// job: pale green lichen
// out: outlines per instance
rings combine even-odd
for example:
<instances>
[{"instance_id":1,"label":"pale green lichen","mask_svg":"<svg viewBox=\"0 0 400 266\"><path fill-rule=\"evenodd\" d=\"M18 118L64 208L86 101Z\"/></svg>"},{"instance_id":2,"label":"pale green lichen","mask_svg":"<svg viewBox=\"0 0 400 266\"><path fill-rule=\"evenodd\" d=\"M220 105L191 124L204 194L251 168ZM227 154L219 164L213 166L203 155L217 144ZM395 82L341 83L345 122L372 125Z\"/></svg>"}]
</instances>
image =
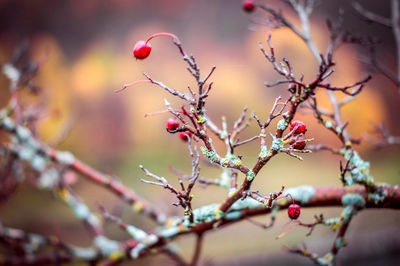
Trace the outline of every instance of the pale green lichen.
<instances>
[{"instance_id":1,"label":"pale green lichen","mask_svg":"<svg viewBox=\"0 0 400 266\"><path fill-rule=\"evenodd\" d=\"M172 226L174 227L167 228L160 231L158 233L165 238L167 238L167 239L172 237L180 233L181 231L181 229L177 226Z\"/></svg>"},{"instance_id":2,"label":"pale green lichen","mask_svg":"<svg viewBox=\"0 0 400 266\"><path fill-rule=\"evenodd\" d=\"M326 123L325 121L325 127L329 129L332 128L333 124L331 121L327 121Z\"/></svg>"},{"instance_id":3,"label":"pale green lichen","mask_svg":"<svg viewBox=\"0 0 400 266\"><path fill-rule=\"evenodd\" d=\"M277 124L277 128L278 130L282 130L282 131L286 129L288 125L288 123L284 120L286 119L281 119Z\"/></svg>"},{"instance_id":4,"label":"pale green lichen","mask_svg":"<svg viewBox=\"0 0 400 266\"><path fill-rule=\"evenodd\" d=\"M26 128L21 126L17 126L16 131L16 133L18 137L19 138L23 141L25 141L31 137L31 132Z\"/></svg>"},{"instance_id":5,"label":"pale green lichen","mask_svg":"<svg viewBox=\"0 0 400 266\"><path fill-rule=\"evenodd\" d=\"M218 163L220 161L220 157L218 155L215 151L210 151L205 147L200 147L201 151L210 161L214 163Z\"/></svg>"},{"instance_id":6,"label":"pale green lichen","mask_svg":"<svg viewBox=\"0 0 400 266\"><path fill-rule=\"evenodd\" d=\"M219 219L223 216L223 212L219 210L219 205L217 204L212 204L204 206L193 210L193 220L194 224L199 223L206 222L210 222L214 220ZM186 216L184 221L188 222L188 218Z\"/></svg>"},{"instance_id":7,"label":"pale green lichen","mask_svg":"<svg viewBox=\"0 0 400 266\"><path fill-rule=\"evenodd\" d=\"M333 265L334 259L335 258L333 254L332 253L328 253L322 257L319 257L317 260L320 265L328 266Z\"/></svg>"},{"instance_id":8,"label":"pale green lichen","mask_svg":"<svg viewBox=\"0 0 400 266\"><path fill-rule=\"evenodd\" d=\"M25 252L29 253L33 253L37 251L42 245L46 243L46 240L40 235L34 234L30 234L28 239L27 240L28 242L24 244L24 248Z\"/></svg>"},{"instance_id":9,"label":"pale green lichen","mask_svg":"<svg viewBox=\"0 0 400 266\"><path fill-rule=\"evenodd\" d=\"M263 159L267 156L268 152L267 146L266 145L262 145L261 148L261 150L258 157L261 159Z\"/></svg>"},{"instance_id":10,"label":"pale green lichen","mask_svg":"<svg viewBox=\"0 0 400 266\"><path fill-rule=\"evenodd\" d=\"M341 248L345 247L347 244L346 240L344 238L340 237L339 237L335 240L335 244L336 248L340 249Z\"/></svg>"},{"instance_id":11,"label":"pale green lichen","mask_svg":"<svg viewBox=\"0 0 400 266\"><path fill-rule=\"evenodd\" d=\"M15 126L15 125L14 121L10 118L9 117L5 117L2 121L2 123L3 127L7 129L8 130L13 130Z\"/></svg>"},{"instance_id":12,"label":"pale green lichen","mask_svg":"<svg viewBox=\"0 0 400 266\"><path fill-rule=\"evenodd\" d=\"M283 113L283 117L288 123L289 116L289 112L285 111L287 112Z\"/></svg>"},{"instance_id":13,"label":"pale green lichen","mask_svg":"<svg viewBox=\"0 0 400 266\"><path fill-rule=\"evenodd\" d=\"M107 236L101 235L97 235L94 240L94 244L100 251L103 256L106 257L110 256L112 253L119 250L120 245L119 241L111 240L106 237Z\"/></svg>"},{"instance_id":14,"label":"pale green lichen","mask_svg":"<svg viewBox=\"0 0 400 266\"><path fill-rule=\"evenodd\" d=\"M236 210L253 209L261 209L265 208L265 205L252 198L248 197L243 200L238 200L231 206L231 210Z\"/></svg>"},{"instance_id":15,"label":"pale green lichen","mask_svg":"<svg viewBox=\"0 0 400 266\"><path fill-rule=\"evenodd\" d=\"M230 176L229 171L228 169L224 169L223 168L222 173L220 177L220 181L221 179L220 184L224 187L229 187L231 180Z\"/></svg>"},{"instance_id":16,"label":"pale green lichen","mask_svg":"<svg viewBox=\"0 0 400 266\"><path fill-rule=\"evenodd\" d=\"M284 139L280 138L273 137L273 140L271 146L271 150L280 151L283 146L282 145L283 140Z\"/></svg>"},{"instance_id":17,"label":"pale green lichen","mask_svg":"<svg viewBox=\"0 0 400 266\"><path fill-rule=\"evenodd\" d=\"M24 146L19 148L18 147L17 153L20 159L23 160L27 161L31 161L36 152L35 151L35 150L29 147Z\"/></svg>"},{"instance_id":18,"label":"pale green lichen","mask_svg":"<svg viewBox=\"0 0 400 266\"><path fill-rule=\"evenodd\" d=\"M315 189L311 186L307 185L303 185L301 186L300 186L288 189L286 192L291 195L291 196L294 200L298 201L303 204L307 204L312 198L315 194Z\"/></svg>"},{"instance_id":19,"label":"pale green lichen","mask_svg":"<svg viewBox=\"0 0 400 266\"><path fill-rule=\"evenodd\" d=\"M75 162L75 158L73 154L67 151L58 151L56 154L56 160L61 163L65 165L71 165Z\"/></svg>"},{"instance_id":20,"label":"pale green lichen","mask_svg":"<svg viewBox=\"0 0 400 266\"><path fill-rule=\"evenodd\" d=\"M98 253L97 249L93 248L85 248L71 245L70 248L74 255L76 257L87 261L94 260L98 254Z\"/></svg>"},{"instance_id":21,"label":"pale green lichen","mask_svg":"<svg viewBox=\"0 0 400 266\"><path fill-rule=\"evenodd\" d=\"M352 206L358 209L364 208L365 206L365 200L360 194L354 193L348 193L343 196L341 200L343 205L346 206Z\"/></svg>"},{"instance_id":22,"label":"pale green lichen","mask_svg":"<svg viewBox=\"0 0 400 266\"><path fill-rule=\"evenodd\" d=\"M215 218L217 220L221 219L224 215L224 212L222 211L218 208L214 210Z\"/></svg>"},{"instance_id":23,"label":"pale green lichen","mask_svg":"<svg viewBox=\"0 0 400 266\"><path fill-rule=\"evenodd\" d=\"M324 224L328 226L330 226L330 228L334 231L335 231L340 227L341 223L342 223L340 218L339 217L336 217L332 218L325 220Z\"/></svg>"},{"instance_id":24,"label":"pale green lichen","mask_svg":"<svg viewBox=\"0 0 400 266\"><path fill-rule=\"evenodd\" d=\"M345 180L346 184L350 186L355 184L358 183L362 184L363 183L367 185L371 185L375 182L374 181L373 177L370 176L369 171L370 166L369 162L367 162L361 159L361 158L356 151L349 150L345 150L344 153L344 158L349 161L349 166L354 168L350 171L350 178L349 176L345 177Z\"/></svg>"},{"instance_id":25,"label":"pale green lichen","mask_svg":"<svg viewBox=\"0 0 400 266\"><path fill-rule=\"evenodd\" d=\"M46 161L43 157L39 155L35 155L32 159L31 164L33 168L39 172L43 172L46 167Z\"/></svg>"},{"instance_id":26,"label":"pale green lichen","mask_svg":"<svg viewBox=\"0 0 400 266\"><path fill-rule=\"evenodd\" d=\"M45 171L40 175L38 184L40 188L45 189L51 189L58 183L60 178L59 173L56 169L52 168L49 169Z\"/></svg>"},{"instance_id":27,"label":"pale green lichen","mask_svg":"<svg viewBox=\"0 0 400 266\"><path fill-rule=\"evenodd\" d=\"M76 217L79 219L83 220L87 218L89 216L90 212L89 208L84 204L83 203L79 203L72 206Z\"/></svg>"},{"instance_id":28,"label":"pale green lichen","mask_svg":"<svg viewBox=\"0 0 400 266\"><path fill-rule=\"evenodd\" d=\"M246 177L247 181L252 182L255 177L255 173L251 170L250 170L246 173Z\"/></svg>"},{"instance_id":29,"label":"pale green lichen","mask_svg":"<svg viewBox=\"0 0 400 266\"><path fill-rule=\"evenodd\" d=\"M28 146L35 150L40 150L38 149L42 146L41 145L38 141L33 138L31 138L27 140L26 143Z\"/></svg>"},{"instance_id":30,"label":"pale green lichen","mask_svg":"<svg viewBox=\"0 0 400 266\"><path fill-rule=\"evenodd\" d=\"M14 65L10 64L4 64L2 70L3 74L10 80L14 82L16 82L20 79L22 74ZM16 89L15 87L14 89Z\"/></svg>"},{"instance_id":31,"label":"pale green lichen","mask_svg":"<svg viewBox=\"0 0 400 266\"><path fill-rule=\"evenodd\" d=\"M95 227L97 227L101 225L101 223L98 217L92 213L91 212L88 218L87 217L87 222L91 225Z\"/></svg>"},{"instance_id":32,"label":"pale green lichen","mask_svg":"<svg viewBox=\"0 0 400 266\"><path fill-rule=\"evenodd\" d=\"M227 158L222 158L220 161L220 165L223 167L228 167L229 163L229 159Z\"/></svg>"},{"instance_id":33,"label":"pale green lichen","mask_svg":"<svg viewBox=\"0 0 400 266\"><path fill-rule=\"evenodd\" d=\"M345 183L347 186L351 186L355 184L354 179L350 176L346 176L344 179Z\"/></svg>"},{"instance_id":34,"label":"pale green lichen","mask_svg":"<svg viewBox=\"0 0 400 266\"><path fill-rule=\"evenodd\" d=\"M237 220L241 218L242 217L242 213L239 211L234 211L227 213L225 216L226 219L231 220Z\"/></svg>"},{"instance_id":35,"label":"pale green lichen","mask_svg":"<svg viewBox=\"0 0 400 266\"><path fill-rule=\"evenodd\" d=\"M385 199L387 195L388 195L386 190L380 190L380 191L373 193L369 193L368 195L368 199L373 201L376 204L382 203Z\"/></svg>"},{"instance_id":36,"label":"pale green lichen","mask_svg":"<svg viewBox=\"0 0 400 266\"><path fill-rule=\"evenodd\" d=\"M228 157L230 161L232 161L235 166L239 166L243 163L242 162L239 158L232 154L226 156Z\"/></svg>"},{"instance_id":37,"label":"pale green lichen","mask_svg":"<svg viewBox=\"0 0 400 266\"><path fill-rule=\"evenodd\" d=\"M348 222L350 221L353 216L357 214L357 210L351 205L347 206L342 210L342 211L340 215L341 220L342 220L347 223Z\"/></svg>"},{"instance_id":38,"label":"pale green lichen","mask_svg":"<svg viewBox=\"0 0 400 266\"><path fill-rule=\"evenodd\" d=\"M357 152L353 151L350 149L342 149L342 153L345 159L349 160L349 166L353 168L350 172L350 176L346 176L344 179L346 185L350 186L355 184L359 184L363 185L367 187L374 187L375 183L374 179L370 174L369 170L370 166L369 162L365 161L359 156ZM374 190L374 192L368 194L368 200L372 201L376 204L382 203L385 199L387 195L387 191L382 189L382 186L377 186L378 189Z\"/></svg>"},{"instance_id":39,"label":"pale green lichen","mask_svg":"<svg viewBox=\"0 0 400 266\"><path fill-rule=\"evenodd\" d=\"M229 134L225 131L221 132L221 133L219 137L221 140L225 139L228 135Z\"/></svg>"},{"instance_id":40,"label":"pale green lichen","mask_svg":"<svg viewBox=\"0 0 400 266\"><path fill-rule=\"evenodd\" d=\"M228 192L228 196L230 197L234 196L237 190L236 188L230 188Z\"/></svg>"},{"instance_id":41,"label":"pale green lichen","mask_svg":"<svg viewBox=\"0 0 400 266\"><path fill-rule=\"evenodd\" d=\"M132 237L134 239L139 241L140 242L144 242L148 236L148 234L144 231L132 225L127 225L126 230Z\"/></svg>"}]
</instances>

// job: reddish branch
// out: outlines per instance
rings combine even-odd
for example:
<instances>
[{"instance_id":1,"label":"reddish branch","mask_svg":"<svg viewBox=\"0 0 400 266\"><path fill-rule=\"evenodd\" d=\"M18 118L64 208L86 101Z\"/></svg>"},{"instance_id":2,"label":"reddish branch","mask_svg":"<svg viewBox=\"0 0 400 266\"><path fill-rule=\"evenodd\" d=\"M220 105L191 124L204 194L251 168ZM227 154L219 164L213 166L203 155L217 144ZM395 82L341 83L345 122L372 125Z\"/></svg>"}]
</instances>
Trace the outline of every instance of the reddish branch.
<instances>
[{"instance_id":1,"label":"reddish branch","mask_svg":"<svg viewBox=\"0 0 400 266\"><path fill-rule=\"evenodd\" d=\"M167 216L160 211L155 209L153 205L139 196L132 190L122 184L117 178L106 175L99 171L91 167L78 159L75 158L73 163L67 166L79 173L88 178L92 181L107 188L112 192L120 197L124 200L129 204L137 203L141 205L140 211L141 211L150 217L155 221L160 224L164 223ZM57 161L57 151L49 147L45 148L47 149L43 149L47 153L49 157L56 161Z\"/></svg>"}]
</instances>

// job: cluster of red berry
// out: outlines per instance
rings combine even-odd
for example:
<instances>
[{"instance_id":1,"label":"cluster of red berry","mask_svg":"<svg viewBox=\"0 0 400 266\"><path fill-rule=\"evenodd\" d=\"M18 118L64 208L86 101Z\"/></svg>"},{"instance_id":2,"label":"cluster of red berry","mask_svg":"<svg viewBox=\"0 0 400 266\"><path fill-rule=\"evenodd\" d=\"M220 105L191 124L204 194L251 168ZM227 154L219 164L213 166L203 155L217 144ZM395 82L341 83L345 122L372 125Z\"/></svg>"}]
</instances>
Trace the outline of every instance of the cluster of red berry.
<instances>
[{"instance_id":1,"label":"cluster of red berry","mask_svg":"<svg viewBox=\"0 0 400 266\"><path fill-rule=\"evenodd\" d=\"M292 147L299 150L303 150L305 148L306 144L306 142L302 136L298 136L301 134L305 134L307 130L306 127L305 123L301 122L303 121L296 120L291 122L290 123L290 131L295 130L293 129L297 127L297 128L294 132L290 142L289 143L289 144L294 146Z\"/></svg>"},{"instance_id":2,"label":"cluster of red berry","mask_svg":"<svg viewBox=\"0 0 400 266\"><path fill-rule=\"evenodd\" d=\"M301 135L305 134L307 130L305 124L301 121L298 120L290 122L290 131L295 130L289 142L295 149L302 150L305 148L306 144L305 140ZM152 38L160 36L168 36L178 40L176 36L172 34L168 33L159 33L152 36L145 41L141 40L136 43L133 49L133 54L135 58L140 60L144 59L148 57L151 51L151 46L149 42ZM300 206L294 203L294 199L292 204L288 207L288 215L290 219L295 220L300 216ZM180 124L177 120L170 118L167 121L167 127L168 131L174 131L178 129ZM247 0L242 3L243 9L247 12L252 12L255 8L253 1ZM183 141L187 141L192 135L190 131L181 131L178 135Z\"/></svg>"},{"instance_id":3,"label":"cluster of red berry","mask_svg":"<svg viewBox=\"0 0 400 266\"><path fill-rule=\"evenodd\" d=\"M170 130L176 130L179 126L179 122L171 118L170 117L167 121L167 129ZM182 131L184 132L179 132L179 138L185 141L187 141L187 137L191 137L191 132L189 131Z\"/></svg>"},{"instance_id":4,"label":"cluster of red berry","mask_svg":"<svg viewBox=\"0 0 400 266\"><path fill-rule=\"evenodd\" d=\"M151 36L145 41L141 40L137 42L134 46L133 50L133 54L136 59L142 60L148 57L150 54L152 48L149 42L152 39L156 37L163 36L167 36L171 37L175 40L179 39L174 35L170 33L162 32L164 33L159 33ZM167 129L170 131L175 131L179 126L179 121L178 121L171 118L167 120ZM189 139L186 139L192 135L190 131L183 131L178 134L179 138L183 140L183 141L187 141Z\"/></svg>"},{"instance_id":5,"label":"cluster of red berry","mask_svg":"<svg viewBox=\"0 0 400 266\"><path fill-rule=\"evenodd\" d=\"M291 122L290 123L290 131L295 130L293 133L292 140L288 143L294 146L292 147L299 150L301 150L305 149L306 143L303 137L298 135L303 134L305 134L307 130L306 125L302 121L296 120ZM300 216L300 206L294 203L294 199L293 202L288 208L288 215L290 219L295 220Z\"/></svg>"}]
</instances>

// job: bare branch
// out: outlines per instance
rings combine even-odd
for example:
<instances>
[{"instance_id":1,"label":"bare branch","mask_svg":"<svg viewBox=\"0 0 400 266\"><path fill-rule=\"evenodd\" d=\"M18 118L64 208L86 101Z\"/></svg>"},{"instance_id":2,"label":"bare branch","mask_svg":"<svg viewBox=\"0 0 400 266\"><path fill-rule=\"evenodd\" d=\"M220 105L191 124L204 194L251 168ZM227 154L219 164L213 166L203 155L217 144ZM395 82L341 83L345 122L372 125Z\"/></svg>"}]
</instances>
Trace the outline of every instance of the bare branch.
<instances>
[{"instance_id":1,"label":"bare branch","mask_svg":"<svg viewBox=\"0 0 400 266\"><path fill-rule=\"evenodd\" d=\"M366 9L360 4L358 2L354 2L353 5L353 7L358 14L359 15L366 20L370 22L372 22L391 28L392 26L391 20L387 18L381 16Z\"/></svg>"}]
</instances>

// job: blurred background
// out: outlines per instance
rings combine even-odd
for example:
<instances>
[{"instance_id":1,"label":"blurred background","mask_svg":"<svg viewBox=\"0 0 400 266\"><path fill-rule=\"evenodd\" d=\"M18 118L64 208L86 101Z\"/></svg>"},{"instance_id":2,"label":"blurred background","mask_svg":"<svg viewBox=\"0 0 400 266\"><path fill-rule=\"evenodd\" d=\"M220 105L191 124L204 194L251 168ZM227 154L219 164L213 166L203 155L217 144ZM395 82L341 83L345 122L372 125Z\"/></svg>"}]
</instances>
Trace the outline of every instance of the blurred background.
<instances>
[{"instance_id":1,"label":"blurred background","mask_svg":"<svg viewBox=\"0 0 400 266\"><path fill-rule=\"evenodd\" d=\"M263 25L265 14L258 10L249 15L241 10L241 0L157 0L142 1L124 0L14 1L0 0L0 64L6 64L18 43L29 41L31 56L37 60L46 60L35 82L43 89L40 97L29 97L29 101L44 102L48 110L40 125L40 137L49 144L57 143L57 148L69 150L84 161L104 172L117 175L124 183L155 204L172 214L181 215L183 210L173 207L174 197L161 188L140 183L143 174L137 165L142 164L150 170L176 184L177 177L167 170L170 165L183 171L192 169L186 145L175 135L168 134L165 129L168 113L144 118L144 114L165 109L163 98L179 107L179 102L158 87L147 84L140 84L119 94L113 92L125 83L143 79L143 73L181 91L195 84L176 48L167 37L152 39L152 53L145 61L134 60L132 53L134 43L158 32L171 32L179 37L186 51L196 57L203 74L207 73L214 64L217 68L212 78L214 85L206 106L210 116L219 125L222 114L226 116L230 127L246 105L260 117L266 118L276 97L288 95L285 87L267 88L262 83L278 78L258 48L258 42L265 42L269 29ZM206 235L202 261L208 265L221 264L238 265L243 263L255 265L310 264L307 259L281 251L283 245L294 246L305 242L310 249L323 254L330 248L335 235L326 228L317 228L311 237L305 238L306 229L296 228L279 241L274 238L285 230L282 226L289 220L284 212L278 214L278 221L273 230L265 231L245 221ZM38 191L28 184L21 184L13 197L0 204L1 221L6 226L48 235L53 234L74 244L87 245L91 243L90 235L75 218L72 211L49 192ZM338 262L342 265L361 263L365 265L394 265L400 262L400 213L390 210L368 210L360 213L352 222L347 237L349 244L339 255ZM393 135L400 135L399 96L394 85L377 72L357 99L343 108L344 120L351 122L348 127L355 139L373 133L373 125L384 122ZM279 190L282 185L289 187L304 184L317 185L332 184L339 185L339 158L326 152L304 155L303 163L281 154L275 158L262 170L253 187L264 193ZM388 29L362 21L351 8L350 1L321 1L311 20L315 40L322 51L326 49L329 34L325 25L325 18L336 19L339 7L345 10L345 27L362 35L377 36L382 40L378 50L379 60L394 72L396 51L392 32ZM307 81L313 79L317 70L315 60L302 42L285 28L272 31L272 40L278 57L290 59L296 74L304 74ZM154 226L148 219L135 215L117 197L81 177L73 187L95 211L97 201L110 210L119 209L125 222L149 229ZM377 182L400 183L399 146L377 150L366 140L358 148L363 157L371 162L371 171ZM338 65L330 83L340 86L352 83L365 77L371 70L357 59L367 52L354 45L343 45L338 50L334 58ZM336 138L317 124L311 115L300 115L295 118L305 121L308 127L307 137L315 138L314 144L325 143L339 147ZM222 201L226 194L223 189L195 187L194 207ZM247 164L252 165L260 149L255 142L237 149ZM389 1L372 1L360 1L367 8L384 16L390 16ZM324 213L326 218L340 214L340 208L302 210L302 221L312 221L314 214ZM184 237L178 240L186 259L191 256L194 238ZM166 262L164 256L129 262L129 265L155 265ZM4 105L8 100L7 80L0 76L0 104ZM106 227L111 238L125 240L129 237L111 224ZM220 176L220 170L203 164L202 175L213 178ZM242 135L241 140L259 133L254 120L249 129ZM321 107L330 108L325 94L322 90L319 94ZM283 12L297 24L296 17L282 6ZM268 223L268 217L257 217L257 221ZM256 1L277 6L277 1ZM224 145L217 145L218 150L224 154Z\"/></svg>"}]
</instances>

